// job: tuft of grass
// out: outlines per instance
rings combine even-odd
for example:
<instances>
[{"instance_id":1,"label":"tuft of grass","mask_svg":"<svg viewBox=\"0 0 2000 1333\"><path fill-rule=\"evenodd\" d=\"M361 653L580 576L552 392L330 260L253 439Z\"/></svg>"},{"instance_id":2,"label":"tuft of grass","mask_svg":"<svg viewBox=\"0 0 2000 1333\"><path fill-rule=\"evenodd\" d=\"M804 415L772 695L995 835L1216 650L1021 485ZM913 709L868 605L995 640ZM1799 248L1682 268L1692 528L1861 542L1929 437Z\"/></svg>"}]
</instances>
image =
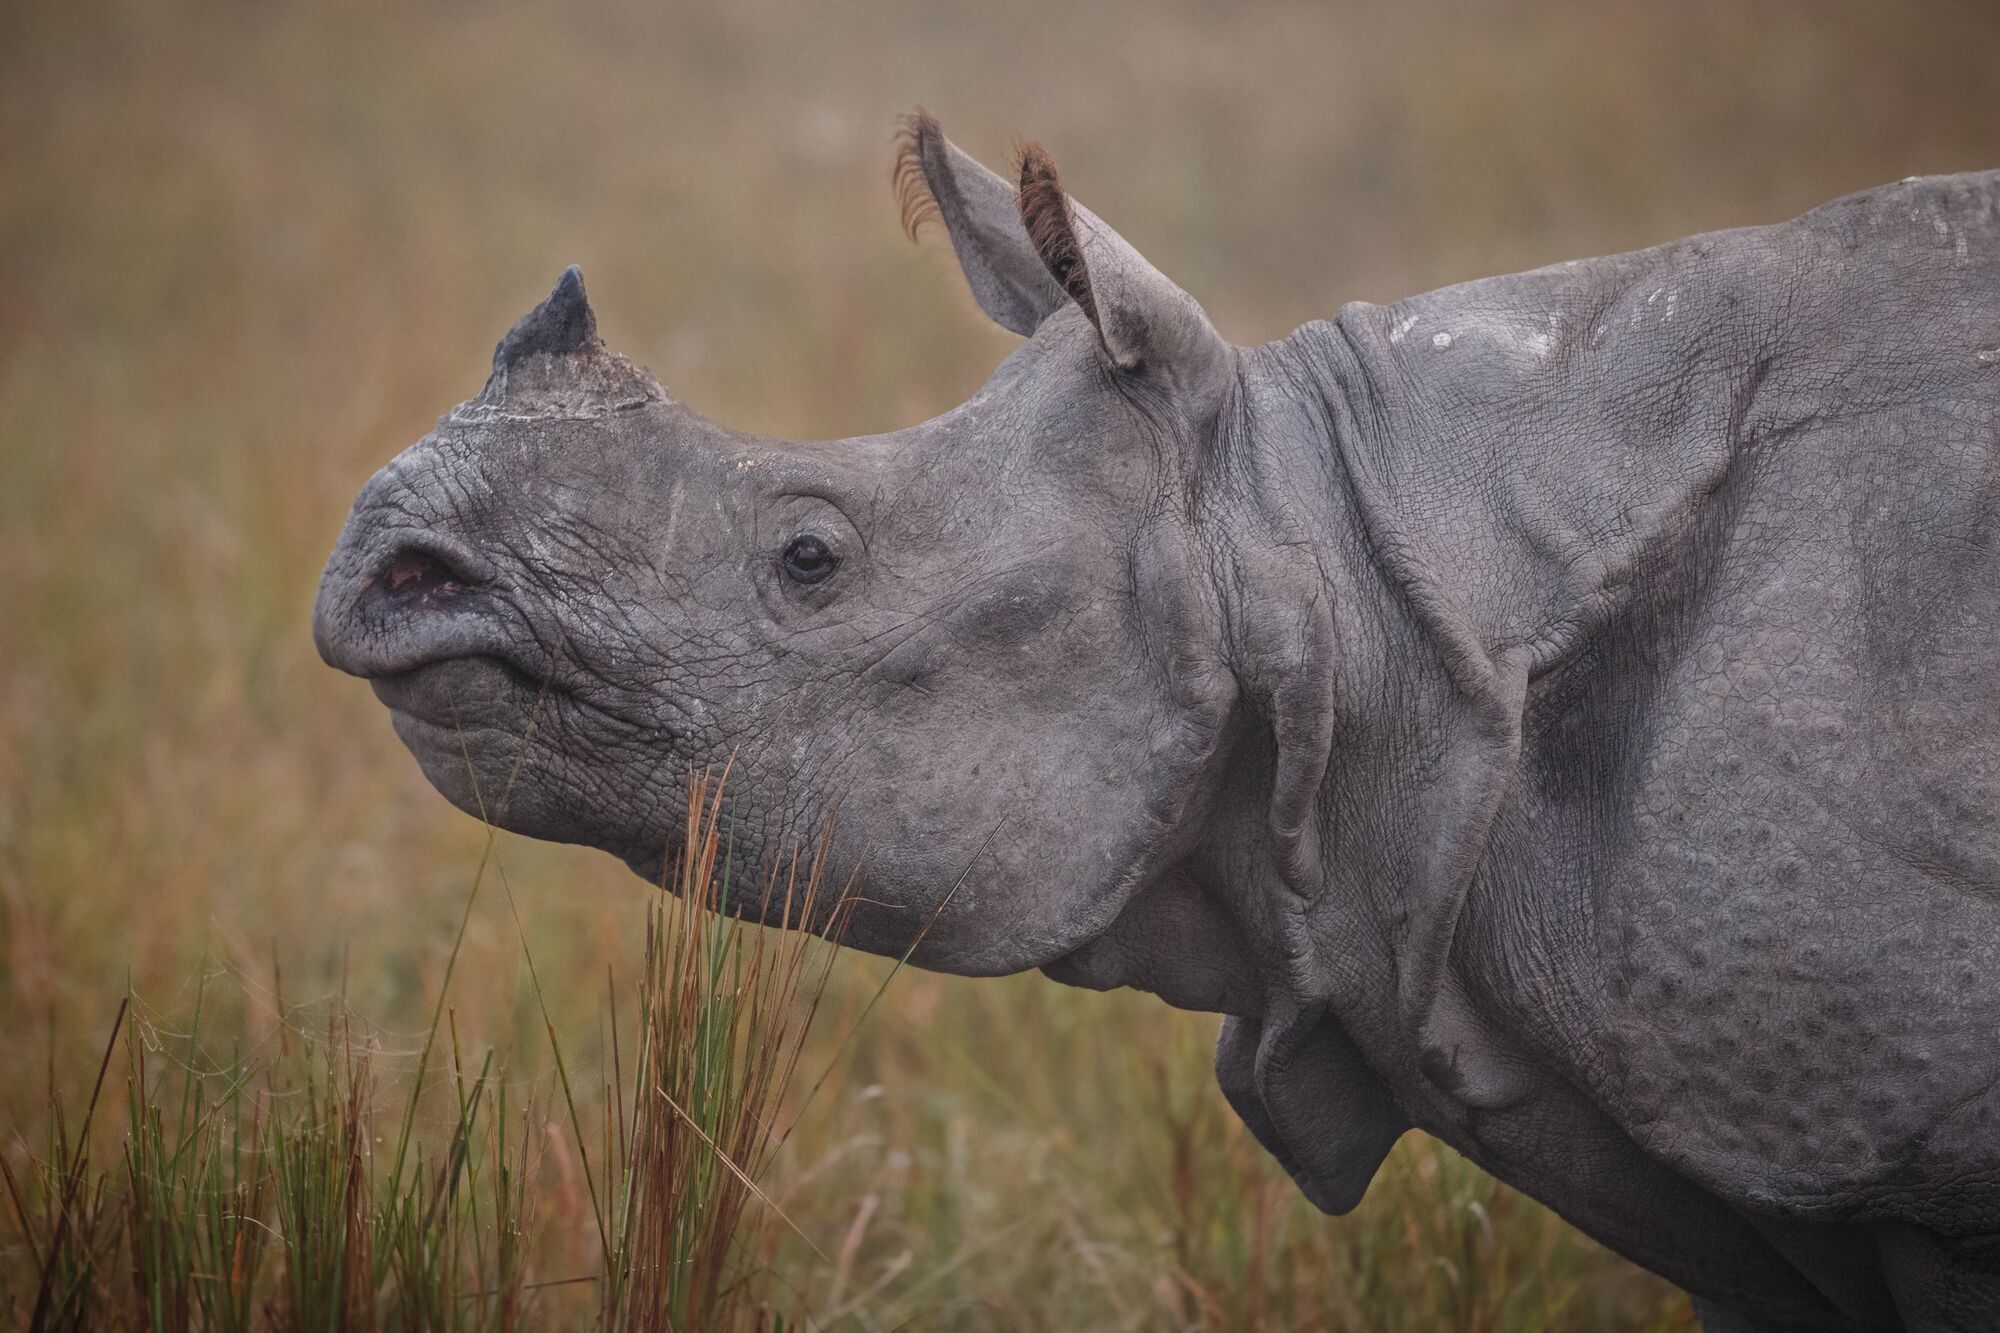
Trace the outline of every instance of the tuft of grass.
<instances>
[{"instance_id":1,"label":"tuft of grass","mask_svg":"<svg viewBox=\"0 0 2000 1333\"><path fill-rule=\"evenodd\" d=\"M25 1247L32 1259L32 1304L27 1323L33 1329L81 1329L89 1326L86 1316L94 1296L107 1279L108 1262L116 1241L116 1206L107 1196L104 1176L92 1172L90 1132L129 1003L121 1001L78 1132L72 1141L63 1102L56 1096L51 1075L48 1155L25 1193L13 1170L0 1162ZM43 1207L31 1214L23 1196L37 1198Z\"/></svg>"},{"instance_id":2,"label":"tuft of grass","mask_svg":"<svg viewBox=\"0 0 2000 1333\"><path fill-rule=\"evenodd\" d=\"M473 1073L464 1060L455 1014L446 1025L451 1064L442 1134L417 1132L427 1088L415 1077L393 1103L378 1099L374 1059L343 999L316 1031L283 1012L276 1053L211 1062L202 1044L203 982L188 1031L175 1035L121 1003L88 1103L75 1130L51 1074L47 1142L22 1178L0 1152L13 1238L0 1252L0 1321L29 1330L512 1330L543 1325L536 1298L551 1290L588 1289L595 1303L548 1319L636 1333L788 1327L801 1300L773 1280L771 1232L782 1224L819 1251L761 1184L783 1139L779 1124L839 948L802 928L817 920L837 939L847 900L826 901L823 842L811 857L793 853L768 872L758 904L787 924L763 930L737 915L721 780L693 779L685 838L669 866L668 895L647 904L631 1051L620 1049L617 988L609 988L610 1062L597 1121L579 1105L554 1022L545 1023L569 1138L549 1116L509 1114L508 1082L490 1049ZM564 1247L537 1244L536 1198L562 1177L543 1146L573 1155L586 1179L597 1270L558 1272ZM127 1073L116 1167L96 1166L97 1114L122 1035ZM417 1063L421 1072L437 1042L435 1022Z\"/></svg>"},{"instance_id":3,"label":"tuft of grass","mask_svg":"<svg viewBox=\"0 0 2000 1333\"><path fill-rule=\"evenodd\" d=\"M262 1221L274 1208L272 1174L252 1167L244 1158L264 1143L267 1100L255 1095L241 1072L213 1080L198 1077L200 1002L188 1041L178 1098L163 1102L166 1092L139 1042L128 1044L128 1108L123 1158L125 1222L134 1300L144 1313L147 1326L158 1329L198 1327L225 1333L244 1333L258 1326L258 1290L271 1231ZM297 1198L287 1193L283 1203L296 1208Z\"/></svg>"},{"instance_id":4,"label":"tuft of grass","mask_svg":"<svg viewBox=\"0 0 2000 1333\"><path fill-rule=\"evenodd\" d=\"M649 907L630 1100L611 1088L605 1120L606 1157L619 1163L607 1232L611 1261L603 1317L606 1328L695 1330L747 1326L768 1313L755 1268L770 1230L779 1223L805 1236L759 1184L781 1139L777 1119L825 991L835 953L800 929L747 932L732 912L729 847L721 831L722 784L696 779L691 795L684 849L669 872L673 895ZM824 841L803 871L796 852L762 887L759 908L787 922L817 921L823 909ZM848 899L833 903L831 934L837 940ZM712 901L720 910L704 915L701 906Z\"/></svg>"}]
</instances>

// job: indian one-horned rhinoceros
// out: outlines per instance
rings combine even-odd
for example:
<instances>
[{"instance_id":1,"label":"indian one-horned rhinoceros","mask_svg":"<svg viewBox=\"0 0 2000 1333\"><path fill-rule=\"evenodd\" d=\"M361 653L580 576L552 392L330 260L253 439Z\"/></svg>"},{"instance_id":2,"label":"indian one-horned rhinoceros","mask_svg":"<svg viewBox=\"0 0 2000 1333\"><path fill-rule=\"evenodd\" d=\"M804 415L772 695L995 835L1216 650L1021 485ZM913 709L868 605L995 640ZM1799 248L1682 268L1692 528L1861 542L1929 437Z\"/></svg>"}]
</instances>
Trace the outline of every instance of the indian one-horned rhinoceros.
<instances>
[{"instance_id":1,"label":"indian one-horned rhinoceros","mask_svg":"<svg viewBox=\"0 0 2000 1333\"><path fill-rule=\"evenodd\" d=\"M328 662L369 679L428 776L452 801L529 835L597 846L656 877L694 770L733 755L739 856L811 841L837 806L833 869L861 863L867 888L848 943L896 954L934 917L916 961L966 975L1037 969L1083 987L1135 986L1225 1018L1215 1066L1230 1103L1318 1206L1352 1209L1394 1139L1418 1126L1695 1295L1711 1328L2000 1328L2000 172L1901 182L1771 225L1458 286L1386 307L1359 304L1258 349L1225 343L1196 303L1063 191L1047 155L1028 145L1013 186L958 151L919 113L898 162L907 221L940 217L979 306L1025 340L970 402L909 430L822 443L745 436L706 421L601 342L575 269L500 342L485 389L367 483L323 576L315 632Z\"/></svg>"}]
</instances>

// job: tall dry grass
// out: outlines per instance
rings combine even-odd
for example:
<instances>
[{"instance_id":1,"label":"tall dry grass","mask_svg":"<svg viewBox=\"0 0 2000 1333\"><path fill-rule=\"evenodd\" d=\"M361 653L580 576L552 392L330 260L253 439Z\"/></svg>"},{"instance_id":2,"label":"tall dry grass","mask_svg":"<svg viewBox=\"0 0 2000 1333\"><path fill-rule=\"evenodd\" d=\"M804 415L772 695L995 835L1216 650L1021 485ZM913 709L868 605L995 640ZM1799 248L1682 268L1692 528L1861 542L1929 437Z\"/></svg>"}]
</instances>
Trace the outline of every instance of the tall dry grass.
<instances>
[{"instance_id":1,"label":"tall dry grass","mask_svg":"<svg viewBox=\"0 0 2000 1333\"><path fill-rule=\"evenodd\" d=\"M336 1007L316 1038L289 1021L275 1057L211 1060L202 1043L200 992L184 1040L141 1020L128 1028L122 1004L81 1117L51 1088L47 1146L19 1173L0 1156L11 1234L0 1254L0 1317L29 1330L499 1329L583 1319L610 1333L774 1329L812 1320L807 1295L778 1281L770 1243L782 1223L824 1264L830 1262L767 1191L773 1157L802 1108L796 1076L838 947L802 929L750 927L726 909L733 895L757 894L791 920L823 920L837 942L846 900L825 901L822 860L791 855L759 889L731 884L722 783L699 774L691 781L688 827L666 875L672 894L648 906L629 1048L617 1038L618 991L608 986L605 1013L614 1033L600 1099L581 1102L552 1023L547 1048L558 1074L556 1104L509 1115L507 1078L489 1048L475 1073L464 1061L455 1020L444 1034L451 1062L440 1138L410 1137L426 1091L420 1076L384 1096L346 1010ZM559 1128L584 1187L596 1247L583 1271L562 1275L579 1257L537 1235L536 1140ZM538 1293L554 1287L584 1288L559 1316L537 1310ZM101 1099L122 1040L126 1083L114 1111ZM467 900L476 901L488 865L511 897L498 857L487 858ZM424 1056L441 1036L434 1017Z\"/></svg>"}]
</instances>

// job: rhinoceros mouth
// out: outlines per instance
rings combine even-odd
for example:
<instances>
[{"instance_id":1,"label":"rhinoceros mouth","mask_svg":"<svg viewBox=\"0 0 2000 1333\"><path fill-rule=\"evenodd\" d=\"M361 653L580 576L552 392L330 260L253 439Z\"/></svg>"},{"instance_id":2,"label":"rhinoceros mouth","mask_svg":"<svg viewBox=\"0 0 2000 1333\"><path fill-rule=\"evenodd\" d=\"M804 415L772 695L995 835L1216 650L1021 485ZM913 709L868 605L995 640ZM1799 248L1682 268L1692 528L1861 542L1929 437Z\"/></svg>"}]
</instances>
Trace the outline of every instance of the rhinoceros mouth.
<instances>
[{"instance_id":1,"label":"rhinoceros mouth","mask_svg":"<svg viewBox=\"0 0 2000 1333\"><path fill-rule=\"evenodd\" d=\"M372 677L370 683L376 698L395 713L438 729L484 729L500 726L525 727L537 704L546 705L547 696L560 689L552 680L535 678L508 658L486 652L431 659L406 668Z\"/></svg>"}]
</instances>

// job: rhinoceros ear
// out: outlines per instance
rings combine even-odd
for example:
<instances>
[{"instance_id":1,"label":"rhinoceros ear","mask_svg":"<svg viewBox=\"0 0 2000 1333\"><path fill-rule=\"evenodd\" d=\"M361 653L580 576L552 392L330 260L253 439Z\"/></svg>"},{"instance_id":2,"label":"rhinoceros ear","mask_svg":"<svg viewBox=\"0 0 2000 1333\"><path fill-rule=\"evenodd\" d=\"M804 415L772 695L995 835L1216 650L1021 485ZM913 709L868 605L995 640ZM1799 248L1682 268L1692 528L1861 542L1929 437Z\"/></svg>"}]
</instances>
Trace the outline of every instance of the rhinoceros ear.
<instances>
[{"instance_id":1,"label":"rhinoceros ear","mask_svg":"<svg viewBox=\"0 0 2000 1333\"><path fill-rule=\"evenodd\" d=\"M894 174L905 230L914 240L924 221L941 217L975 300L994 321L1022 336L1030 336L1046 317L1068 300L1028 241L1009 184L950 143L929 114L919 108L904 119Z\"/></svg>"},{"instance_id":2,"label":"rhinoceros ear","mask_svg":"<svg viewBox=\"0 0 2000 1333\"><path fill-rule=\"evenodd\" d=\"M1198 370L1213 365L1227 348L1197 302L1146 260L1116 232L1064 192L1054 162L1038 144L1029 141L1019 148L1017 203L1024 230L1044 267L1096 328L1107 355L1123 370L1144 367Z\"/></svg>"}]
</instances>

